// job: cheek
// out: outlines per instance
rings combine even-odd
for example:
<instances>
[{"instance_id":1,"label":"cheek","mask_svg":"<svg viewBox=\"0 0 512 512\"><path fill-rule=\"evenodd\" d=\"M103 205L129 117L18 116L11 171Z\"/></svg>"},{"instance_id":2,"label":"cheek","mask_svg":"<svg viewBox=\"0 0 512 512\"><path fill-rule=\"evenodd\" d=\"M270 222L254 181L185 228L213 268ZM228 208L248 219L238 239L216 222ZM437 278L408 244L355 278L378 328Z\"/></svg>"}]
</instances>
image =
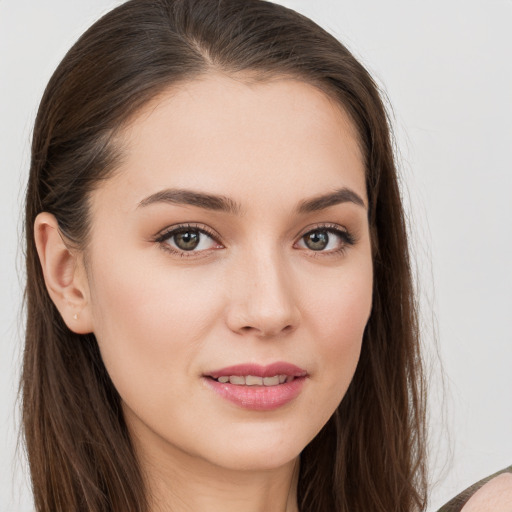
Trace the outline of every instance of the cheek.
<instances>
[{"instance_id":1,"label":"cheek","mask_svg":"<svg viewBox=\"0 0 512 512\"><path fill-rule=\"evenodd\" d=\"M142 396L151 396L154 392L152 381L156 375L171 375L178 368L181 373L189 371L194 362L193 356L218 318L219 298L214 292L216 288L197 275L193 276L186 272L140 265L135 261L119 258L114 265L96 265L91 297L93 309L95 332L105 365L121 397L132 392Z\"/></svg>"},{"instance_id":2,"label":"cheek","mask_svg":"<svg viewBox=\"0 0 512 512\"><path fill-rule=\"evenodd\" d=\"M333 275L327 275L324 280L316 279L314 286L307 296L303 291L304 296L309 297L305 309L315 327L315 331L331 344L333 349L338 346L360 342L371 311L372 304L373 274L371 259L368 255L364 260L355 260L354 263L340 269Z\"/></svg>"},{"instance_id":3,"label":"cheek","mask_svg":"<svg viewBox=\"0 0 512 512\"><path fill-rule=\"evenodd\" d=\"M325 392L325 422L342 399L353 377L359 359L364 331L371 311L373 282L371 262L369 258L365 264L351 269L346 269L345 275L338 280L326 282L322 293L311 294L307 309L315 342L314 349L318 357L317 375L329 392Z\"/></svg>"}]
</instances>

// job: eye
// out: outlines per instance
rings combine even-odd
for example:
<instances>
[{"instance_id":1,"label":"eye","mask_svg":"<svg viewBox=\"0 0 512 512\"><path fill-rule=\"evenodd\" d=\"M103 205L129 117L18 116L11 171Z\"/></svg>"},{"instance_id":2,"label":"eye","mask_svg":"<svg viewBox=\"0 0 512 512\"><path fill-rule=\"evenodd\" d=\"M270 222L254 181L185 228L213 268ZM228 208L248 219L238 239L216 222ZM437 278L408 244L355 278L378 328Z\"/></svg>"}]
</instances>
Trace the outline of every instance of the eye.
<instances>
[{"instance_id":1,"label":"eye","mask_svg":"<svg viewBox=\"0 0 512 512\"><path fill-rule=\"evenodd\" d=\"M354 238L348 232L337 227L321 227L310 231L309 231L302 236L297 244L298 247L317 252L327 252L332 253L342 251L346 249L348 245L354 245Z\"/></svg>"},{"instance_id":2,"label":"eye","mask_svg":"<svg viewBox=\"0 0 512 512\"><path fill-rule=\"evenodd\" d=\"M190 253L205 251L210 249L223 247L214 239L212 234L208 233L205 229L193 226L176 226L178 227L168 229L155 240L161 244L166 250L183 255Z\"/></svg>"}]
</instances>

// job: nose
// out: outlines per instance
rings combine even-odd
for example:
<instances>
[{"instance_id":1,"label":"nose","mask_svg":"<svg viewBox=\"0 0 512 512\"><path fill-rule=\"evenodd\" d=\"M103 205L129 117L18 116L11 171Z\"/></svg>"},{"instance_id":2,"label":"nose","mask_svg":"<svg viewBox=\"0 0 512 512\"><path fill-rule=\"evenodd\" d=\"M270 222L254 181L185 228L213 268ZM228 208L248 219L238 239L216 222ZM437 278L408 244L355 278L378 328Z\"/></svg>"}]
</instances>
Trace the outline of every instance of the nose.
<instances>
[{"instance_id":1,"label":"nose","mask_svg":"<svg viewBox=\"0 0 512 512\"><path fill-rule=\"evenodd\" d=\"M252 335L262 338L270 338L293 332L299 324L300 316L296 291L289 266L276 255L267 254L245 259L232 274L232 283L226 320L228 327L235 333L245 335Z\"/></svg>"}]
</instances>

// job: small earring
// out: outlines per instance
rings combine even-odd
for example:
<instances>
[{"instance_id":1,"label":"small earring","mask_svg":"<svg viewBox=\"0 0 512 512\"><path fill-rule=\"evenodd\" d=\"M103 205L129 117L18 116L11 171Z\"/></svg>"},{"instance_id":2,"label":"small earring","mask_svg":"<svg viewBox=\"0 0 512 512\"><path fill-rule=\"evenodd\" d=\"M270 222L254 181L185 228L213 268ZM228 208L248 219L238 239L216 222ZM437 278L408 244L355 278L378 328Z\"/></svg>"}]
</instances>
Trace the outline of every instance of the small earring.
<instances>
[{"instance_id":1,"label":"small earring","mask_svg":"<svg viewBox=\"0 0 512 512\"><path fill-rule=\"evenodd\" d=\"M73 317L74 320L78 320L79 315L77 314L79 313L75 313Z\"/></svg>"}]
</instances>

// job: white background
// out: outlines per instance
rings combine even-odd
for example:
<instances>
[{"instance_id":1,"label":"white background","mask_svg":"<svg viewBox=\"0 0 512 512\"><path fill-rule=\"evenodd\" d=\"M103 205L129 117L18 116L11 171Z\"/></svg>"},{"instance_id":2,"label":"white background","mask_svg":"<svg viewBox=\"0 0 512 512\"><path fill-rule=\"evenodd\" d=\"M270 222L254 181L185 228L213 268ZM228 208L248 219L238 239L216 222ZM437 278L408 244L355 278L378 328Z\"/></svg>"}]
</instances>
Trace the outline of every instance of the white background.
<instances>
[{"instance_id":1,"label":"white background","mask_svg":"<svg viewBox=\"0 0 512 512\"><path fill-rule=\"evenodd\" d=\"M512 228L512 0L282 0L284 4L306 14L341 39L368 68L385 90L393 109L406 201L410 214L421 285L425 343L431 355L432 481L439 483L432 490L431 512L455 493L485 475L512 464ZM27 176L31 130L41 92L55 67L76 38L101 14L120 2L109 0L0 0L0 215L2 223L0 269L0 511L21 512L32 510L22 453L16 454L16 396L22 335L20 307L22 294L21 252L18 244L24 184ZM444 399L435 347L436 342L444 367Z\"/></svg>"}]
</instances>

